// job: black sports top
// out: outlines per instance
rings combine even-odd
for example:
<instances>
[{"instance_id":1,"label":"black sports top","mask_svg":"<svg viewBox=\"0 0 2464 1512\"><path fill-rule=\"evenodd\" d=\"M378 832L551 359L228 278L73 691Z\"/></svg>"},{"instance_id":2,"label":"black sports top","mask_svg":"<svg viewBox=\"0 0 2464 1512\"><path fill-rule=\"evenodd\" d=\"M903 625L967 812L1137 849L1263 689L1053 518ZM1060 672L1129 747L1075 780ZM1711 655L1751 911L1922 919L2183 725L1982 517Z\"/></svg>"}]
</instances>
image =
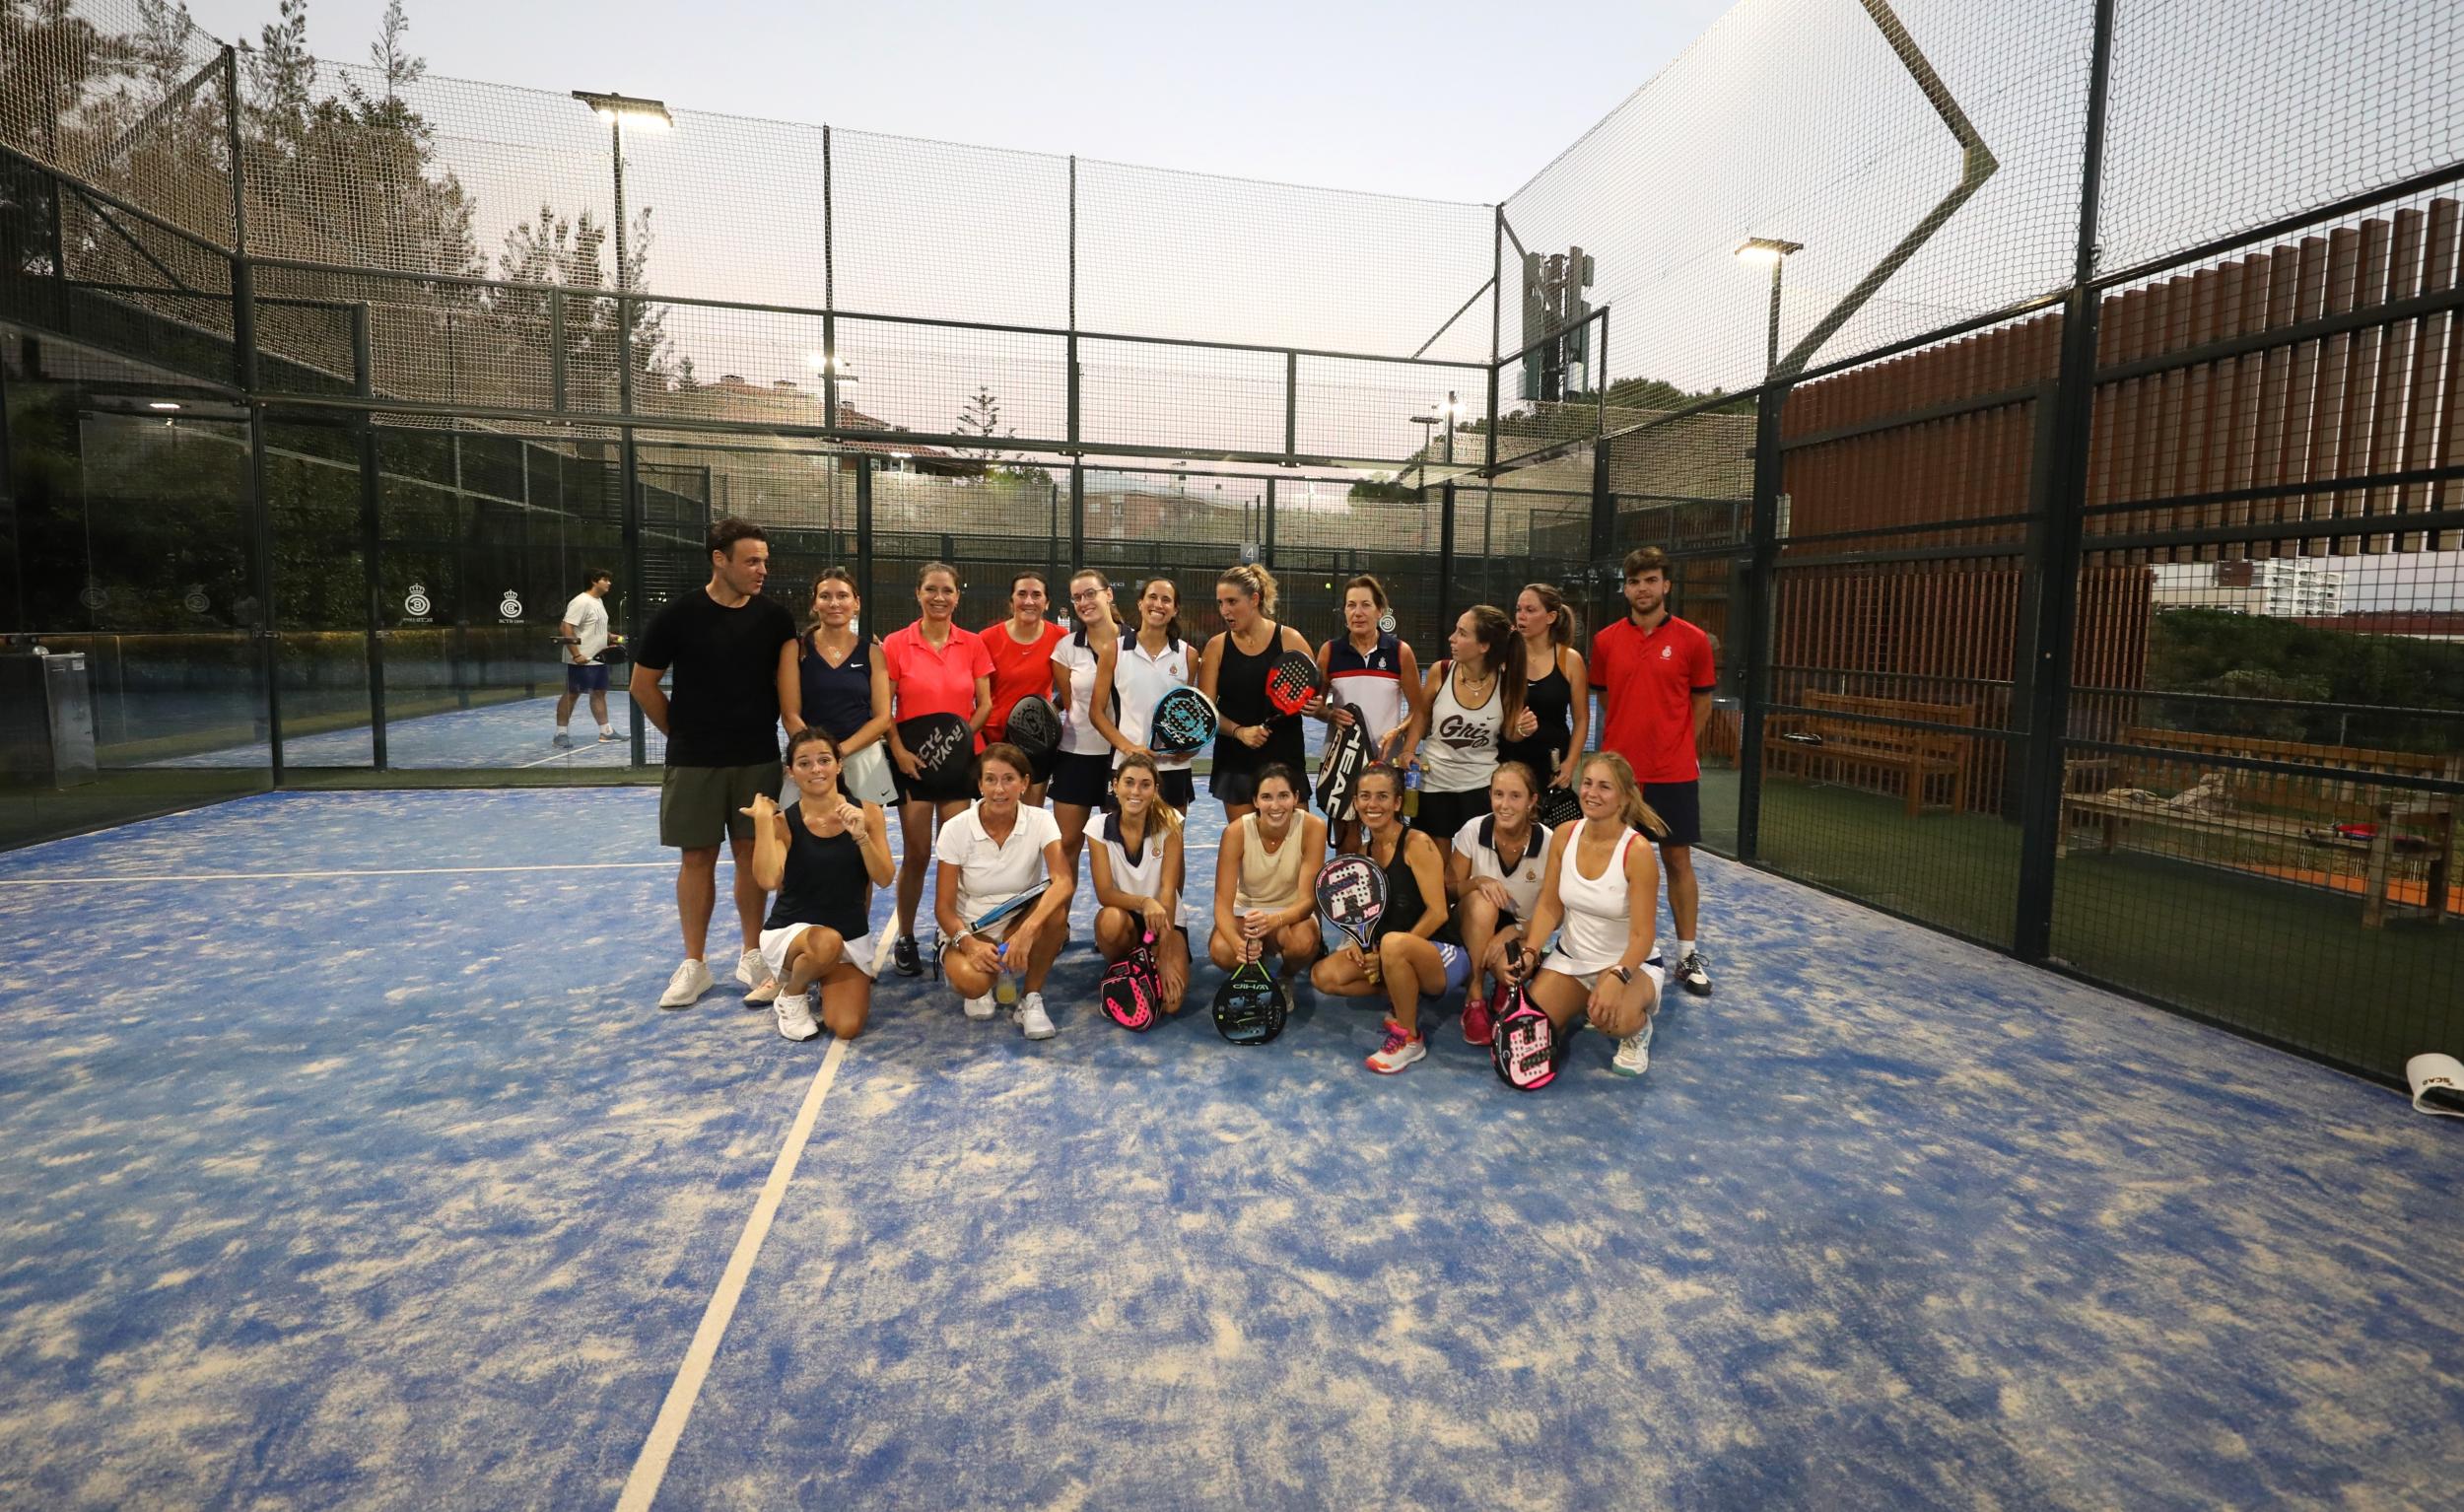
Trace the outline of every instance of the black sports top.
<instances>
[{"instance_id":1,"label":"black sports top","mask_svg":"<svg viewBox=\"0 0 2464 1512\"><path fill-rule=\"evenodd\" d=\"M1426 911L1426 905L1407 859L1410 837L1416 832L1407 821L1399 821L1401 829L1392 858L1383 868L1387 879L1387 902L1378 923L1373 941L1395 932L1409 932ZM1435 943L1460 943L1452 914L1430 938ZM1444 863L1443 846L1438 857L1442 874ZM1375 860L1372 844L1369 858Z\"/></svg>"},{"instance_id":2,"label":"black sports top","mask_svg":"<svg viewBox=\"0 0 2464 1512\"><path fill-rule=\"evenodd\" d=\"M813 835L803 818L799 801L784 809L789 840L779 891L765 927L773 930L800 925L820 925L836 930L846 941L854 942L867 934L870 882L858 842L851 831L828 837Z\"/></svg>"},{"instance_id":3,"label":"black sports top","mask_svg":"<svg viewBox=\"0 0 2464 1512\"><path fill-rule=\"evenodd\" d=\"M1226 632L1225 653L1218 670L1215 704L1222 718L1237 725L1265 725L1268 733L1264 745L1254 750L1228 732L1219 732L1213 751L1215 765L1253 771L1277 761L1290 767L1300 782L1306 759L1301 716L1277 716L1266 697L1265 685L1273 662L1284 653L1281 625L1273 623L1265 652L1253 655L1242 652L1235 637Z\"/></svg>"},{"instance_id":4,"label":"black sports top","mask_svg":"<svg viewBox=\"0 0 2464 1512\"><path fill-rule=\"evenodd\" d=\"M1539 724L1532 735L1519 739L1500 739L1498 759L1521 761L1532 767L1543 789L1549 784L1570 743L1572 692L1570 682L1553 656L1549 673L1527 684L1524 707L1533 713Z\"/></svg>"}]
</instances>

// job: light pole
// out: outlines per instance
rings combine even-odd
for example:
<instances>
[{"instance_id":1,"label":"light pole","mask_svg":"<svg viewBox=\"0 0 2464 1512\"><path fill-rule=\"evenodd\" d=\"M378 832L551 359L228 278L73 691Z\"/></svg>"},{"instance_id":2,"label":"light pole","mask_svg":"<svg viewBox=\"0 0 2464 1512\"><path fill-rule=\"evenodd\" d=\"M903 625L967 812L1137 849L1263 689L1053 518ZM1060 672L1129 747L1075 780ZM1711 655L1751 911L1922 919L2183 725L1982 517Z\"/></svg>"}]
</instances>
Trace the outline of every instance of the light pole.
<instances>
[{"instance_id":1,"label":"light pole","mask_svg":"<svg viewBox=\"0 0 2464 1512\"><path fill-rule=\"evenodd\" d=\"M1779 358L1779 336L1782 278L1786 257L1804 249L1803 243L1777 239L1756 237L1747 239L1736 248L1736 254L1742 262L1768 262L1771 272L1766 350L1766 380L1776 369Z\"/></svg>"},{"instance_id":2,"label":"light pole","mask_svg":"<svg viewBox=\"0 0 2464 1512\"><path fill-rule=\"evenodd\" d=\"M625 241L624 174L624 130L629 121L638 129L664 130L673 126L673 116L662 102L611 93L576 90L572 97L583 103L610 125L614 195L614 232L616 291L620 297L629 291Z\"/></svg>"}]
</instances>

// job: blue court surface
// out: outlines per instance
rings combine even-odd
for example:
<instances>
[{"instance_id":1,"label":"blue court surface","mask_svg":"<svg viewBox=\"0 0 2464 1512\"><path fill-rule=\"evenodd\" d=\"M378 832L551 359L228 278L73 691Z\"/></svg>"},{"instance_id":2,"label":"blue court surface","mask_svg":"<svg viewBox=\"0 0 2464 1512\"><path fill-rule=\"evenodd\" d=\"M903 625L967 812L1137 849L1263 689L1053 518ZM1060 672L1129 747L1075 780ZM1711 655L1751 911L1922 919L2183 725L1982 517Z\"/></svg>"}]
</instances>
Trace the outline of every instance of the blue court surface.
<instances>
[{"instance_id":1,"label":"blue court surface","mask_svg":"<svg viewBox=\"0 0 2464 1512\"><path fill-rule=\"evenodd\" d=\"M2464 1134L2376 1088L1710 858L1704 863L1716 996L1676 1002L1640 1082L1610 1076L1605 1041L1583 1036L1558 1086L1512 1094L1445 1020L1427 1061L1393 1079L1366 1072L1378 1012L1310 998L1274 1045L1235 1050L1194 1008L1145 1037L1118 1031L1087 1006L1099 966L1073 949L1051 991L1061 1037L1033 1045L926 984L887 978L861 1040L789 1044L723 991L682 1013L652 1006L679 952L651 790L275 794L0 856L0 1506L157 1507L2057 1507L2453 1506L2464 1473Z\"/></svg>"},{"instance_id":2,"label":"blue court surface","mask_svg":"<svg viewBox=\"0 0 2464 1512\"><path fill-rule=\"evenodd\" d=\"M610 693L607 707L617 739L601 743L586 700L577 705L567 728L576 743L570 749L553 746L556 697L548 696L387 720L388 767L401 770L455 770L552 768L622 768L631 764L630 708L626 694ZM370 767L375 760L371 728L365 724L285 737L285 764L297 768ZM270 747L260 740L145 763L157 767L262 767L270 762ZM663 736L653 727L648 730L647 760L654 765L663 759Z\"/></svg>"}]
</instances>

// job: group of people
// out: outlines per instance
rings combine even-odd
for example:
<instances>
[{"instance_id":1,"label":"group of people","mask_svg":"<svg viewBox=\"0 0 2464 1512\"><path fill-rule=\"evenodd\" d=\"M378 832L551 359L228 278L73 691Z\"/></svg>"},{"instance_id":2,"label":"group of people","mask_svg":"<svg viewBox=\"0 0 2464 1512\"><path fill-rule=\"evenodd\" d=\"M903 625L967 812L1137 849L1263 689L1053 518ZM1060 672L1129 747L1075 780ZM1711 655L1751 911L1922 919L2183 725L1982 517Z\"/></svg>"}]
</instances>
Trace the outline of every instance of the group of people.
<instances>
[{"instance_id":1,"label":"group of people","mask_svg":"<svg viewBox=\"0 0 2464 1512\"><path fill-rule=\"evenodd\" d=\"M732 976L788 1039L860 1034L879 973L936 971L973 1020L1009 1010L1029 1040L1057 1032L1043 990L1068 939L1081 874L1094 894L1093 946L1109 963L1150 949L1164 1013L1180 1011L1192 981L1194 927L1221 971L1258 963L1328 997L1382 998L1389 1012L1371 1069L1396 1073L1421 1058L1430 1016L1460 1001L1465 1039L1487 1044L1495 990L1517 985L1564 1036L1587 1021L1618 1042L1611 1068L1640 1075L1666 980L1708 995L1690 849L1700 836L1696 740L1709 713L1715 668L1708 637L1668 610L1668 563L1655 547L1625 558L1626 614L1576 651L1574 614L1550 585L1526 585L1509 612L1478 604L1456 618L1444 656L1424 671L1374 576L1345 584L1342 633L1317 646L1275 616L1277 584L1262 565L1232 566L1213 585L1222 629L1198 648L1181 632L1179 584L1149 578L1126 613L1106 574L1081 570L1066 582L1066 623L1053 623L1044 574L1016 573L1005 618L978 632L958 627L959 573L936 561L918 573L915 621L882 637L866 632L855 578L833 567L813 583L805 629L765 592L770 553L758 526L729 518L710 532L710 583L662 607L634 645L631 696L666 737L660 840L681 853L675 892L685 951L659 1005L689 1007L717 985L705 959L720 849L731 848L742 947ZM1163 694L1189 685L1218 713L1207 783L1225 817L1207 917L1189 908L1185 814L1198 799L1190 755L1150 748L1150 719ZM1385 875L1385 907L1365 941L1329 938L1314 886L1331 855L1363 855ZM1312 813L1303 735L1305 720L1357 727L1368 765ZM901 733L925 715L964 720L974 760L926 763ZM1270 669L1290 651L1315 659L1320 693L1293 713L1268 695ZM1011 714L1030 696L1051 701L1061 734L1031 753L1007 735ZM1678 941L1664 965L1655 920L1664 865ZM879 934L870 925L872 889L895 886L894 917ZM935 954L928 962L917 924L929 874ZM1586 752L1594 691L1602 695L1601 749ZM995 932L970 926L1017 901Z\"/></svg>"}]
</instances>

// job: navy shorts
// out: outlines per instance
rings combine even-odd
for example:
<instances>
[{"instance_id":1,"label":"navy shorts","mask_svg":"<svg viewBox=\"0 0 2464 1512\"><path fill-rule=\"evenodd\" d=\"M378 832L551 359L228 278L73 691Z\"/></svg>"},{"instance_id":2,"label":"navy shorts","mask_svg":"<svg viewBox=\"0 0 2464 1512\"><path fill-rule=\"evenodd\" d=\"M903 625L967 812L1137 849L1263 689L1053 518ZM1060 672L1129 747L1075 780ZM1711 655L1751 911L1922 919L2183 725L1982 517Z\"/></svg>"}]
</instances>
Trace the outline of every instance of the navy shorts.
<instances>
[{"instance_id":1,"label":"navy shorts","mask_svg":"<svg viewBox=\"0 0 2464 1512\"><path fill-rule=\"evenodd\" d=\"M1699 844L1701 834L1699 781L1681 783L1641 784L1642 796L1669 826L1669 833L1664 837L1651 837L1664 848L1685 848Z\"/></svg>"},{"instance_id":2,"label":"navy shorts","mask_svg":"<svg viewBox=\"0 0 2464 1512\"><path fill-rule=\"evenodd\" d=\"M609 685L608 666L594 661L585 664L566 663L567 692L577 694L606 692Z\"/></svg>"}]
</instances>

